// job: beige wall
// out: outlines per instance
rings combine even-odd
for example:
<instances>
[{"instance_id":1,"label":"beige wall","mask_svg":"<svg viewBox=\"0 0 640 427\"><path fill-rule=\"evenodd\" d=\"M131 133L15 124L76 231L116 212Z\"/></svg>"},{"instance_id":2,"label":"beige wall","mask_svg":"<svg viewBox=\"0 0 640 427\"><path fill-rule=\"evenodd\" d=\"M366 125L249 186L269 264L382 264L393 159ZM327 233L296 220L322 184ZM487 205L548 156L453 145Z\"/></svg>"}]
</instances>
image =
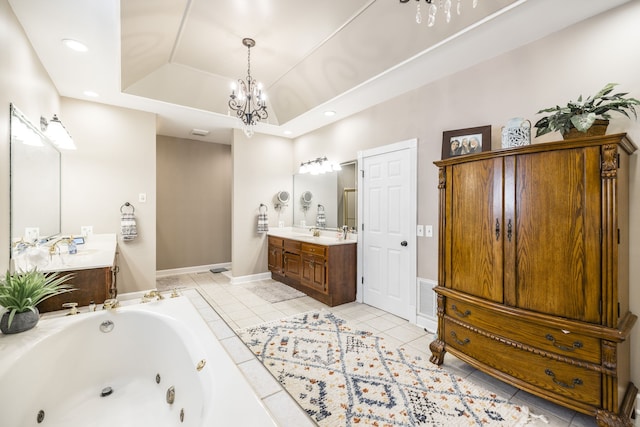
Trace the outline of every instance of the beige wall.
<instances>
[{"instance_id":1,"label":"beige wall","mask_svg":"<svg viewBox=\"0 0 640 427\"><path fill-rule=\"evenodd\" d=\"M268 207L269 227L278 226L278 214L274 208L274 197L278 191L285 190L293 193L292 182L291 164L292 143L289 139L257 134L249 139L245 137L242 131L234 130L232 150L233 154L233 178L232 273L235 278L267 272L267 254L266 235L256 233L258 209L261 202ZM282 211L280 218L287 226L291 226L292 218L292 209L290 205Z\"/></svg>"},{"instance_id":2,"label":"beige wall","mask_svg":"<svg viewBox=\"0 0 640 427\"><path fill-rule=\"evenodd\" d=\"M62 164L62 233L79 233L81 225L92 225L95 233L118 233L118 239L120 272L118 278L119 293L155 288L156 242L156 123L154 114L62 97L62 108L61 119L71 134L78 150L64 152ZM135 208L138 236L135 240L126 243L120 239L120 206L129 201ZM138 201L138 193L146 193L146 204Z\"/></svg>"},{"instance_id":3,"label":"beige wall","mask_svg":"<svg viewBox=\"0 0 640 427\"><path fill-rule=\"evenodd\" d=\"M157 140L157 249L157 270L164 270L231 262L231 192L232 188L231 175L231 146L158 135Z\"/></svg>"},{"instance_id":4,"label":"beige wall","mask_svg":"<svg viewBox=\"0 0 640 427\"><path fill-rule=\"evenodd\" d=\"M42 66L7 1L0 0L0 157L0 214L0 272L6 271L9 267L9 259L10 201L9 197L10 183L9 170L10 162L9 139L9 104L12 103L28 117L31 122L39 126L40 115L50 119L54 113L60 113L60 100L57 92L48 75Z\"/></svg>"},{"instance_id":5,"label":"beige wall","mask_svg":"<svg viewBox=\"0 0 640 427\"><path fill-rule=\"evenodd\" d=\"M493 149L500 146L500 128L510 117L525 117L536 123L538 110L574 99L580 94L593 94L608 82L621 83L620 89L640 99L640 59L635 51L640 42L640 32L636 29L640 16L640 2L636 1L612 11L446 78L297 139L295 143L293 164L325 154L340 161L354 159L357 151L418 137L418 224L434 224L434 236L437 236L437 170L433 162L441 157L442 131L492 124ZM631 254L631 279L630 310L640 315L640 265L632 260L640 259L640 224L632 221L630 230ZM437 239L423 237L418 239L418 276L437 281ZM640 218L640 173L637 152L631 159L631 219ZM617 117L610 125L608 133L625 131L640 145L640 122ZM637 324L631 337L632 360L640 360L640 328ZM632 378L636 384L640 383L640 365L632 364ZM559 139L558 133L543 140Z\"/></svg>"}]
</instances>

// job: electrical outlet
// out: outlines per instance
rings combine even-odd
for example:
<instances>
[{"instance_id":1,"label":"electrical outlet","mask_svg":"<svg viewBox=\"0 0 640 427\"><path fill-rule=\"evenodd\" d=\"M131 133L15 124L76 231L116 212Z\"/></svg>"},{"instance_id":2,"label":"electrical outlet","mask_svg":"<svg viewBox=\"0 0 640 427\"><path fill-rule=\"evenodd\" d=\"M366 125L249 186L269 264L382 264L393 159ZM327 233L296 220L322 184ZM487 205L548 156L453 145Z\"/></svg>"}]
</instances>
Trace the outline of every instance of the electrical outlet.
<instances>
[{"instance_id":1,"label":"electrical outlet","mask_svg":"<svg viewBox=\"0 0 640 427\"><path fill-rule=\"evenodd\" d=\"M81 226L81 234L84 238L93 234L93 227L91 226Z\"/></svg>"},{"instance_id":2,"label":"electrical outlet","mask_svg":"<svg viewBox=\"0 0 640 427\"><path fill-rule=\"evenodd\" d=\"M417 233L416 231L417 236L421 237L424 236L424 226L422 225L417 225Z\"/></svg>"},{"instance_id":3,"label":"electrical outlet","mask_svg":"<svg viewBox=\"0 0 640 427\"><path fill-rule=\"evenodd\" d=\"M34 242L39 239L39 227L26 227L24 237L27 242Z\"/></svg>"},{"instance_id":4,"label":"electrical outlet","mask_svg":"<svg viewBox=\"0 0 640 427\"><path fill-rule=\"evenodd\" d=\"M433 227L430 225L426 225L425 228L425 236L428 237L433 237Z\"/></svg>"},{"instance_id":5,"label":"electrical outlet","mask_svg":"<svg viewBox=\"0 0 640 427\"><path fill-rule=\"evenodd\" d=\"M146 203L147 199L147 197L146 193L139 193L139 196L138 201L141 203Z\"/></svg>"}]
</instances>

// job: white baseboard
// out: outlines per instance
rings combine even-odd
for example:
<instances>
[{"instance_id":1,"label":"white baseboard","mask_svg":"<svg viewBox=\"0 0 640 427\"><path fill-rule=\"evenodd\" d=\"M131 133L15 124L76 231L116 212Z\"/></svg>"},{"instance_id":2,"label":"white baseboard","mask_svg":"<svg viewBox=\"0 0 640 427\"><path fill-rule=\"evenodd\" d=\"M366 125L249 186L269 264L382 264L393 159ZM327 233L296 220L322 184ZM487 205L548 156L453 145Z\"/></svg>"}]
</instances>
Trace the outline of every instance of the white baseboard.
<instances>
[{"instance_id":1,"label":"white baseboard","mask_svg":"<svg viewBox=\"0 0 640 427\"><path fill-rule=\"evenodd\" d=\"M160 270L156 271L156 278L158 278L181 274L186 274L199 273L208 271L213 268L230 268L232 263L228 262L226 263L222 263L207 265L196 266L181 268L174 269Z\"/></svg>"},{"instance_id":2,"label":"white baseboard","mask_svg":"<svg viewBox=\"0 0 640 427\"><path fill-rule=\"evenodd\" d=\"M254 274L252 275L240 276L234 277L229 274L225 274L231 279L231 284L233 285L251 282L262 280L266 280L271 279L271 272L267 272L265 273Z\"/></svg>"},{"instance_id":3,"label":"white baseboard","mask_svg":"<svg viewBox=\"0 0 640 427\"><path fill-rule=\"evenodd\" d=\"M424 328L426 330L435 334L437 331L437 318L436 320L426 317L418 315L416 324L420 327Z\"/></svg>"}]
</instances>

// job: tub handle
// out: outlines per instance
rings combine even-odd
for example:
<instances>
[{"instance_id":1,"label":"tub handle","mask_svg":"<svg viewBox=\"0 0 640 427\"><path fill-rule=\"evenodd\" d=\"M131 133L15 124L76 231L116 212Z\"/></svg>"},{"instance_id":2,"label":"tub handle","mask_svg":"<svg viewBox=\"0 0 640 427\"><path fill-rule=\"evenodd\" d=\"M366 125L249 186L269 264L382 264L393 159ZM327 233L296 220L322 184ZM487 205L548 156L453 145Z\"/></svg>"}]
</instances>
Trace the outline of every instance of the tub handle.
<instances>
[{"instance_id":1,"label":"tub handle","mask_svg":"<svg viewBox=\"0 0 640 427\"><path fill-rule=\"evenodd\" d=\"M204 367L206 365L206 361L207 360L203 359L199 361L196 367L197 371L201 371Z\"/></svg>"}]
</instances>

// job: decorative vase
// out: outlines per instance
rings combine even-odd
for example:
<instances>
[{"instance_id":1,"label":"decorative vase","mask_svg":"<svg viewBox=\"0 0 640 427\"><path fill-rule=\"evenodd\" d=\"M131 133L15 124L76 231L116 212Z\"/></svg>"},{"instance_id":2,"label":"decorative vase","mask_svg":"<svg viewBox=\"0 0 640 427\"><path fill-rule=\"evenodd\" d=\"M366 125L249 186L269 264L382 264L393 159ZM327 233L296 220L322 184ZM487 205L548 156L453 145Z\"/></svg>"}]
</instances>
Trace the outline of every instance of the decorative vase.
<instances>
[{"instance_id":1,"label":"decorative vase","mask_svg":"<svg viewBox=\"0 0 640 427\"><path fill-rule=\"evenodd\" d=\"M578 131L575 127L572 126L567 133L563 135L563 139L573 139L577 138L597 136L601 136L605 135L609 122L608 120L597 119L589 129L585 132Z\"/></svg>"},{"instance_id":2,"label":"decorative vase","mask_svg":"<svg viewBox=\"0 0 640 427\"><path fill-rule=\"evenodd\" d=\"M501 133L502 138L501 143L502 148L509 148L530 145L531 141L531 122L520 117L508 120L507 124L502 128Z\"/></svg>"},{"instance_id":3,"label":"decorative vase","mask_svg":"<svg viewBox=\"0 0 640 427\"><path fill-rule=\"evenodd\" d=\"M9 311L5 312L0 319L0 331L5 334L13 334L23 332L35 327L39 320L39 313L37 308L34 308L35 312L30 310L20 313L16 313L10 327L8 326L9 315Z\"/></svg>"}]
</instances>

